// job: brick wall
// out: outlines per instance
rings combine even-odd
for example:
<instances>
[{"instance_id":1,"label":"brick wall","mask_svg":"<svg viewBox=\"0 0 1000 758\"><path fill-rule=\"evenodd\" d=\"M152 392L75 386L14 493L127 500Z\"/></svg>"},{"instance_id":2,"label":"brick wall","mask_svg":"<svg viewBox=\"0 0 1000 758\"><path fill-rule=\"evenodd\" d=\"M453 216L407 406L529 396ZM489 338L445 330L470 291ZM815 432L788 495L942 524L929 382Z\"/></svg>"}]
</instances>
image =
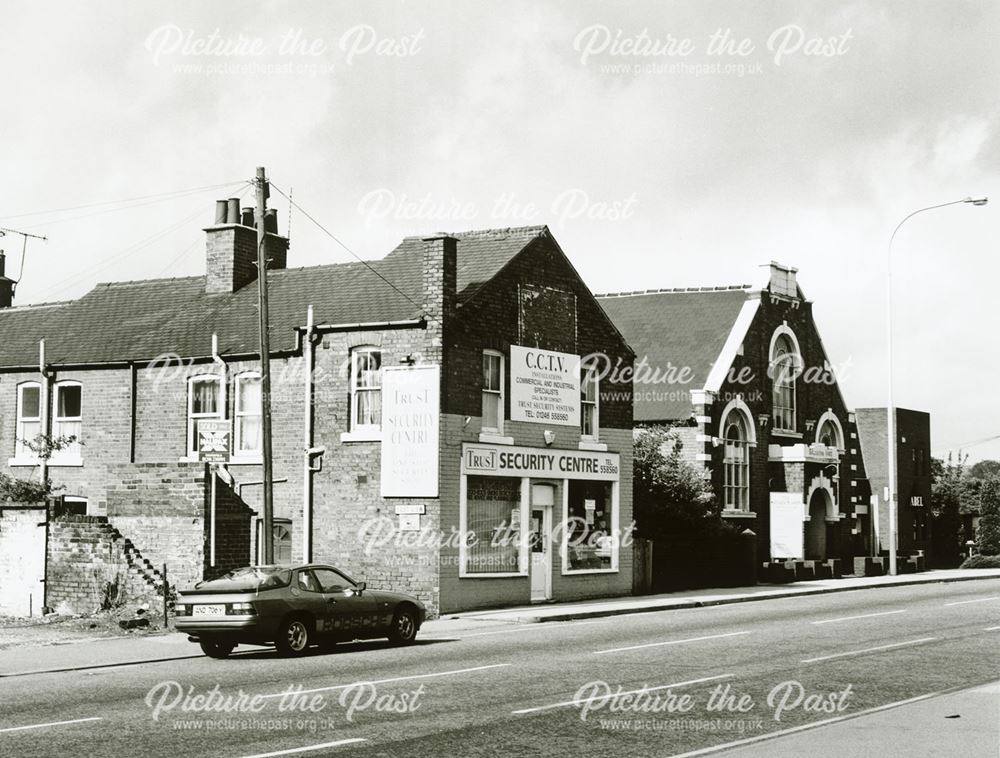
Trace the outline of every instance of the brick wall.
<instances>
[{"instance_id":1,"label":"brick wall","mask_svg":"<svg viewBox=\"0 0 1000 758\"><path fill-rule=\"evenodd\" d=\"M49 468L50 479L54 486L62 488L59 494L86 498L92 513L103 513L105 488L109 466L129 460L130 424L130 381L128 369L59 370L53 376L52 383L68 380L81 382L83 388L81 395L83 426L80 453L84 465L61 465L54 459ZM8 465L15 452L17 386L24 382L39 382L38 372L19 373L0 373L0 470L18 478L37 480L39 473L37 465Z\"/></svg>"},{"instance_id":2,"label":"brick wall","mask_svg":"<svg viewBox=\"0 0 1000 758\"><path fill-rule=\"evenodd\" d=\"M50 608L78 613L89 613L100 609L110 585L118 587L116 597L127 602L152 602L156 595L156 589L140 572L131 568L126 553L126 545L108 524L104 517L66 516L49 523L47 566L47 604Z\"/></svg>"},{"instance_id":3,"label":"brick wall","mask_svg":"<svg viewBox=\"0 0 1000 758\"><path fill-rule=\"evenodd\" d=\"M171 585L188 586L203 578L205 557L205 523L204 512L207 483L205 464L124 464L112 468L107 494L107 511L110 522L138 546L148 560L159 568L166 561Z\"/></svg>"}]
</instances>

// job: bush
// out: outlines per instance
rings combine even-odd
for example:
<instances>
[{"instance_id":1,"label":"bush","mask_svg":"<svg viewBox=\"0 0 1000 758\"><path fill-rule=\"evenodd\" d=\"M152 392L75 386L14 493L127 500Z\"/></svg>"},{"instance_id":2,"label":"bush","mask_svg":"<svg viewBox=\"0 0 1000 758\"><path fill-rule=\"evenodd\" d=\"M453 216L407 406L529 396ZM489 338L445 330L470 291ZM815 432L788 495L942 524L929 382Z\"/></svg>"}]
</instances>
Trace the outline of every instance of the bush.
<instances>
[{"instance_id":1,"label":"bush","mask_svg":"<svg viewBox=\"0 0 1000 758\"><path fill-rule=\"evenodd\" d=\"M979 493L981 517L977 533L977 548L982 555L995 555L1000 554L1000 478L993 476L982 482Z\"/></svg>"},{"instance_id":2,"label":"bush","mask_svg":"<svg viewBox=\"0 0 1000 758\"><path fill-rule=\"evenodd\" d=\"M1000 555L975 555L968 558L961 564L960 568L965 569L1000 568Z\"/></svg>"},{"instance_id":3,"label":"bush","mask_svg":"<svg viewBox=\"0 0 1000 758\"><path fill-rule=\"evenodd\" d=\"M45 501L51 492L51 488L38 482L19 479L0 473L0 501L9 501L32 503Z\"/></svg>"}]
</instances>

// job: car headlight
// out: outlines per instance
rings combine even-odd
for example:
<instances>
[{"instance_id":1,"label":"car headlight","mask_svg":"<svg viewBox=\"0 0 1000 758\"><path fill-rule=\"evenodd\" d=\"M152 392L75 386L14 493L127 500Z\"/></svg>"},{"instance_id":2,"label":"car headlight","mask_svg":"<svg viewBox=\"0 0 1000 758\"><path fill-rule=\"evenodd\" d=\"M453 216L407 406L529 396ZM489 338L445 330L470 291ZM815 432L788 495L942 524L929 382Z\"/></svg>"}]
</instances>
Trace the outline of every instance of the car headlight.
<instances>
[{"instance_id":1,"label":"car headlight","mask_svg":"<svg viewBox=\"0 0 1000 758\"><path fill-rule=\"evenodd\" d=\"M256 610L251 602L241 602L239 603L231 603L226 605L226 615L256 615Z\"/></svg>"},{"instance_id":2,"label":"car headlight","mask_svg":"<svg viewBox=\"0 0 1000 758\"><path fill-rule=\"evenodd\" d=\"M191 615L191 606L187 604L181 603L176 603L174 606L175 616L186 616Z\"/></svg>"}]
</instances>

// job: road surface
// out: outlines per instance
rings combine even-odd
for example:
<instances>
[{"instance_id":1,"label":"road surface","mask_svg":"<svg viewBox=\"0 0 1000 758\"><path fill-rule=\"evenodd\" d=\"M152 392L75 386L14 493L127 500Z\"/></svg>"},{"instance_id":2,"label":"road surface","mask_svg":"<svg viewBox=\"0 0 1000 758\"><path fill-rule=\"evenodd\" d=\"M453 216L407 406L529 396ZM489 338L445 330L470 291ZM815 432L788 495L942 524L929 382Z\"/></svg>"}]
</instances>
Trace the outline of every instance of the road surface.
<instances>
[{"instance_id":1,"label":"road surface","mask_svg":"<svg viewBox=\"0 0 1000 758\"><path fill-rule=\"evenodd\" d=\"M448 621L430 624L412 647L394 648L380 641L343 645L299 659L280 659L270 650L242 647L228 661L200 658L0 678L0 754L7 756L214 756L238 758L287 755L400 756L678 756L729 746L737 755L773 755L783 740L806 740L810 756L845 755L838 741L846 723L877 726L852 732L854 741L885 757L921 754L913 748L959 735L951 755L997 757L1000 745L988 721L990 710L1000 718L997 687L981 688L1000 679L1000 579L964 583L909 586L556 623L521 625L484 622L452 632ZM962 732L926 704L975 688L992 705L968 714ZM903 708L921 708L909 730L882 729L870 720Z\"/></svg>"}]
</instances>

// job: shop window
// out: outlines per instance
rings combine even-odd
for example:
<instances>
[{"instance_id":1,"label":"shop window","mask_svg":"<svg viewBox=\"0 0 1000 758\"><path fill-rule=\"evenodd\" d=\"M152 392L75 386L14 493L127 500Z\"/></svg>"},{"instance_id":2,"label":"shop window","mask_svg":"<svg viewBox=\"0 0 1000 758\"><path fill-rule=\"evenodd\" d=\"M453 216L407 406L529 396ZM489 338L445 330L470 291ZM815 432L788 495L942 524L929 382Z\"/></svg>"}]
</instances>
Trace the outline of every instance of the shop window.
<instances>
[{"instance_id":1,"label":"shop window","mask_svg":"<svg viewBox=\"0 0 1000 758\"><path fill-rule=\"evenodd\" d=\"M199 454L199 448L198 427L204 420L220 420L224 418L223 410L224 406L222 384L221 378L216 375L194 377L189 380L188 399L188 458L197 458Z\"/></svg>"},{"instance_id":2,"label":"shop window","mask_svg":"<svg viewBox=\"0 0 1000 758\"><path fill-rule=\"evenodd\" d=\"M466 551L465 572L469 574L486 573L518 573L521 543L520 534L520 479L509 477L487 477L467 476L466 521L468 545Z\"/></svg>"},{"instance_id":3,"label":"shop window","mask_svg":"<svg viewBox=\"0 0 1000 758\"><path fill-rule=\"evenodd\" d=\"M741 411L735 409L730 411L723 425L724 431L724 506L726 510L749 511L749 450L747 426L745 416Z\"/></svg>"},{"instance_id":4,"label":"shop window","mask_svg":"<svg viewBox=\"0 0 1000 758\"><path fill-rule=\"evenodd\" d=\"M82 431L82 385L78 382L65 381L54 384L54 410L52 426L52 436L54 440L72 441L61 449L53 452L51 462L55 465L62 463L80 460Z\"/></svg>"},{"instance_id":5,"label":"shop window","mask_svg":"<svg viewBox=\"0 0 1000 758\"><path fill-rule=\"evenodd\" d=\"M41 432L41 393L40 384L33 382L29 382L18 385L15 454L16 459L30 460L36 458L35 453L28 447L27 442L33 442Z\"/></svg>"},{"instance_id":6,"label":"shop window","mask_svg":"<svg viewBox=\"0 0 1000 758\"><path fill-rule=\"evenodd\" d=\"M504 359L501 353L491 350L484 350L482 357L482 430L502 434L504 421Z\"/></svg>"},{"instance_id":7,"label":"shop window","mask_svg":"<svg viewBox=\"0 0 1000 758\"><path fill-rule=\"evenodd\" d=\"M565 528L566 556L566 571L612 570L615 566L614 553L616 546L612 531L614 521L612 511L612 483L569 480L568 484L567 521Z\"/></svg>"},{"instance_id":8,"label":"shop window","mask_svg":"<svg viewBox=\"0 0 1000 758\"><path fill-rule=\"evenodd\" d=\"M234 411L234 455L254 457L262 454L262 383L259 374L247 373L236 376L236 397Z\"/></svg>"},{"instance_id":9,"label":"shop window","mask_svg":"<svg viewBox=\"0 0 1000 758\"><path fill-rule=\"evenodd\" d=\"M596 441L599 435L599 388L598 371L596 366L581 367L582 374L581 379L581 436L586 439Z\"/></svg>"},{"instance_id":10,"label":"shop window","mask_svg":"<svg viewBox=\"0 0 1000 758\"><path fill-rule=\"evenodd\" d=\"M796 379L800 371L801 361L795 344L790 336L790 332L777 334L771 349L770 370L772 381L773 428L777 431L795 432L796 428Z\"/></svg>"},{"instance_id":11,"label":"shop window","mask_svg":"<svg viewBox=\"0 0 1000 758\"><path fill-rule=\"evenodd\" d=\"M351 377L350 388L351 422L351 432L376 432L380 429L381 417L381 351L373 347L358 347L351 352Z\"/></svg>"}]
</instances>

